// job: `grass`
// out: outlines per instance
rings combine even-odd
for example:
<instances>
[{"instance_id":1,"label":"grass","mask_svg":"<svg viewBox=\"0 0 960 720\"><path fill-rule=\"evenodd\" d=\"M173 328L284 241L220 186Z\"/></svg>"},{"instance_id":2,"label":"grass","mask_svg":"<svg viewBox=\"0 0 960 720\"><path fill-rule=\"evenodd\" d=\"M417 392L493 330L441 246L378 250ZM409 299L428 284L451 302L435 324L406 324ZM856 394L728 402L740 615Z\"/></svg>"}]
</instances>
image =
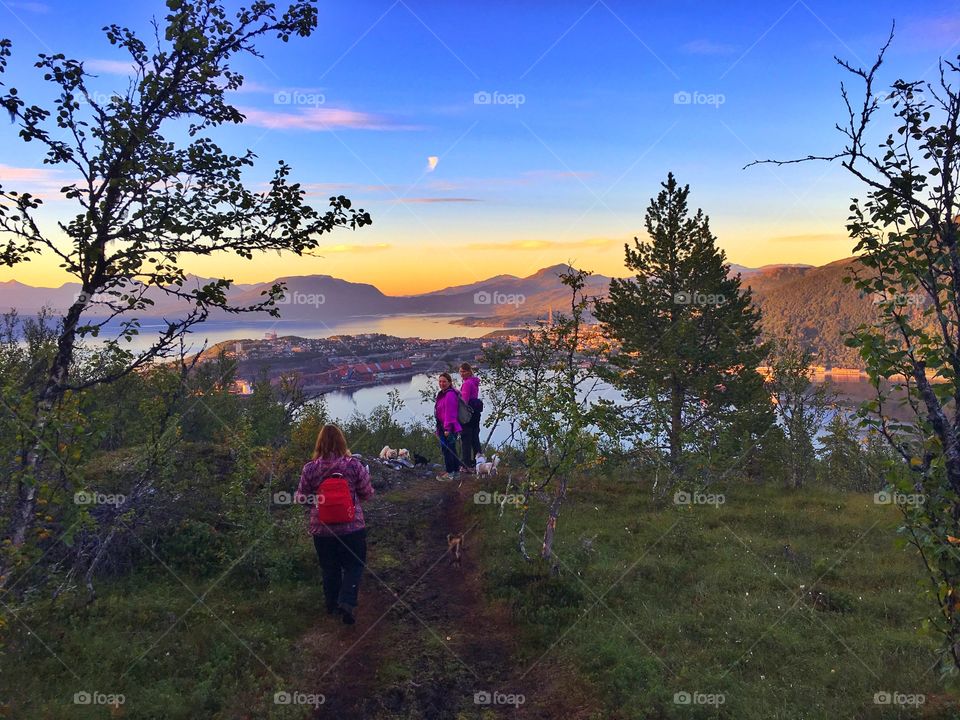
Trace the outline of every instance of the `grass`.
<instances>
[{"instance_id":1,"label":"grass","mask_svg":"<svg viewBox=\"0 0 960 720\"><path fill-rule=\"evenodd\" d=\"M520 662L503 673L521 678L532 666L557 660L576 669L605 708L597 717L623 720L664 718L811 719L817 718L958 717L955 698L936 675L934 639L919 632L929 608L920 594L923 580L917 557L893 543L899 517L893 507L874 505L871 495L842 494L819 488L787 491L775 486L732 486L722 506L653 506L648 490L634 482L600 480L575 485L560 517L556 546L560 574L551 574L542 562L525 563L516 551L516 512L509 509L498 519L495 506L469 503L467 525L479 520L466 550L480 565L487 599L511 609ZM168 558L179 580L157 563L116 581L100 581L98 601L69 616L54 603L37 600L20 622L9 615L0 681L0 698L13 698L17 704L0 710L0 717L101 718L110 715L102 706L75 705L75 692L122 693L124 718L306 718L312 708L273 704L273 692L305 685L297 645L322 609L316 564L308 539L295 545L292 576L272 582L254 581L238 568L218 579L227 566L199 576ZM407 599L430 621L432 633L396 608L381 624L374 676L381 706L408 717L468 695L471 680L434 633L457 635L439 621L442 597L423 584ZM417 491L399 490L381 495L382 505L371 513L370 568L394 587L404 587L414 556L433 557L438 550L427 542L438 507ZM885 691L926 696L921 709L875 705L874 694ZM533 505L529 549L537 551L545 514L542 504ZM675 703L677 693L700 693L724 698L720 705Z\"/></svg>"},{"instance_id":2,"label":"grass","mask_svg":"<svg viewBox=\"0 0 960 720\"><path fill-rule=\"evenodd\" d=\"M100 597L85 610L68 616L44 611L22 619L36 635L19 632L5 651L0 691L5 698L15 698L15 704L0 708L0 717L71 718L100 718L112 716L103 705L75 705L74 693L82 692L124 695L120 715L131 720L162 717L171 719L265 717L287 720L309 716L305 708L269 703L276 691L298 687L297 667L289 655L294 640L301 636L319 606L317 583L303 580L316 578L310 549L305 542L297 564L302 580L261 586L231 575L216 583L217 577L181 575L176 579L158 566L101 587ZM191 591L204 599L199 604Z\"/></svg>"},{"instance_id":3,"label":"grass","mask_svg":"<svg viewBox=\"0 0 960 720\"><path fill-rule=\"evenodd\" d=\"M163 718L171 720L258 718L301 720L312 716L312 706L274 704L274 692L314 692L322 678L306 676L300 639L316 626L330 626L324 614L321 585L313 547L305 533L292 539L292 547L278 548L286 534L278 533L258 545L261 549L294 555L292 574L278 581L255 580L242 564L230 570L230 562L196 561L202 544L183 532L176 542L163 542L156 550L164 563L146 562L137 573L113 581L99 580L97 601L82 609L58 610L54 603L33 602L20 622L4 611L8 624L0 657L0 717L60 719L113 717L103 705L77 705L73 695L83 692L125 696L117 715L132 720ZM410 690L463 675L433 634L397 609L377 627L383 661L373 671L386 706L411 707ZM409 553L426 536L428 524L435 521L435 500L426 502L415 492L384 493L385 502L367 514L376 531L370 539L368 593L378 582L371 575L403 588ZM442 706L447 697L416 698L421 706Z\"/></svg>"},{"instance_id":4,"label":"grass","mask_svg":"<svg viewBox=\"0 0 960 720\"><path fill-rule=\"evenodd\" d=\"M484 567L484 587L491 598L508 602L521 629L524 654L530 663L555 652L573 661L603 698L610 718L668 718L711 717L750 719L899 717L908 707L875 705L874 694L884 691L925 695L925 705L913 716L955 718L958 710L936 674L934 639L918 632L929 607L921 596L920 562L909 550L895 548L896 510L873 504L872 495L846 494L815 488L789 492L775 486L731 488L721 506L689 505L654 507L648 490L630 482L600 480L577 487L561 510L556 547L560 573L552 576L541 562L523 563L516 550L516 510L499 518L491 505L472 505L471 516L481 521L479 554ZM538 551L545 514L542 505L532 505L533 531L526 545ZM679 704L677 693L723 694L723 704Z\"/></svg>"}]
</instances>

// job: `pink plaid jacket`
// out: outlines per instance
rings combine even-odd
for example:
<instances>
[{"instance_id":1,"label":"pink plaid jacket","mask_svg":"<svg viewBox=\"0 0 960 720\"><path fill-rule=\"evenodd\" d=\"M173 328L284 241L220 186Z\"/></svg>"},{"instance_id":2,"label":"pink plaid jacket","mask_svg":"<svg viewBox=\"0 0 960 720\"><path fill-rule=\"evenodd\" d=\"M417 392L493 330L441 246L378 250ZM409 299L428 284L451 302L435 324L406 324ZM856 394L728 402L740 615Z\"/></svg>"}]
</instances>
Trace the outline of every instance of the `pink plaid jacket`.
<instances>
[{"instance_id":1,"label":"pink plaid jacket","mask_svg":"<svg viewBox=\"0 0 960 720\"><path fill-rule=\"evenodd\" d=\"M304 465L295 496L296 502L304 504L309 514L308 532L312 535L320 535L329 536L346 534L364 528L365 524L361 503L373 497L375 492L370 481L369 472L358 459L349 456L338 458L319 458ZM325 524L317 519L315 502L312 501L322 480L335 473L342 474L353 492L356 511L354 520L347 523Z\"/></svg>"}]
</instances>

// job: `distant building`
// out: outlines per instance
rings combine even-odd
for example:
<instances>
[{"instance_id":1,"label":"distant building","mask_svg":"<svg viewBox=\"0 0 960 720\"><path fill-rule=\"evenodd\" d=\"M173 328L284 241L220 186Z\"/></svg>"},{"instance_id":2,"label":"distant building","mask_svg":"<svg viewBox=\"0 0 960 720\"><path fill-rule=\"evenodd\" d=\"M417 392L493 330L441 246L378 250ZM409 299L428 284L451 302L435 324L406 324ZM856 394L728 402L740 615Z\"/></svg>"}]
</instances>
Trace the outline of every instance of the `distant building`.
<instances>
[{"instance_id":1,"label":"distant building","mask_svg":"<svg viewBox=\"0 0 960 720\"><path fill-rule=\"evenodd\" d=\"M248 395L252 394L252 387L249 381L241 379L236 379L231 384L228 390L229 394Z\"/></svg>"},{"instance_id":2,"label":"distant building","mask_svg":"<svg viewBox=\"0 0 960 720\"><path fill-rule=\"evenodd\" d=\"M388 374L403 372L412 368L412 362L407 359L367 363L342 364L323 372L303 374L302 379L306 386L335 385L344 382L358 383L363 382L369 382Z\"/></svg>"},{"instance_id":3,"label":"distant building","mask_svg":"<svg viewBox=\"0 0 960 720\"><path fill-rule=\"evenodd\" d=\"M413 363L408 359L403 359L379 362L343 365L335 369L343 379L361 381L369 380L385 374L411 369Z\"/></svg>"}]
</instances>

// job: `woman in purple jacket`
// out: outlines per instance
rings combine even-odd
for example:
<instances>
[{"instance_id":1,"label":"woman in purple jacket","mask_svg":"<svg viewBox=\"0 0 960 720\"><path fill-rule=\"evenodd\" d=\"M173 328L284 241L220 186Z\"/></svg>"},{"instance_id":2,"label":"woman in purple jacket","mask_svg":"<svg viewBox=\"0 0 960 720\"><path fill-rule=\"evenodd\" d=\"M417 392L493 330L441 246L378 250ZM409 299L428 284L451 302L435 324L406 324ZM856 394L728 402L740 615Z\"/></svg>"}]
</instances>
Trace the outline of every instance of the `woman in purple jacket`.
<instances>
[{"instance_id":1,"label":"woman in purple jacket","mask_svg":"<svg viewBox=\"0 0 960 720\"><path fill-rule=\"evenodd\" d=\"M461 437L462 445L462 458L465 472L474 472L477 454L481 452L480 431L480 419L482 408L482 403L479 399L479 381L469 363L463 362L459 368L459 372L462 379L461 390L461 398L473 409L473 415L469 423L463 425Z\"/></svg>"},{"instance_id":2,"label":"woman in purple jacket","mask_svg":"<svg viewBox=\"0 0 960 720\"><path fill-rule=\"evenodd\" d=\"M374 496L368 469L356 458L352 457L343 433L337 425L327 424L320 431L316 443L312 461L304 465L294 501L304 504L309 513L309 532L312 536L322 572L327 614L339 613L344 624L354 624L360 582L366 559L366 529L361 503ZM318 519L315 499L321 482L338 473L346 480L354 499L355 515L351 522L328 524Z\"/></svg>"},{"instance_id":3,"label":"woman in purple jacket","mask_svg":"<svg viewBox=\"0 0 960 720\"><path fill-rule=\"evenodd\" d=\"M438 380L440 390L436 396L435 407L436 433L439 439L446 472L437 478L442 481L454 480L462 463L457 455L457 442L458 436L462 429L458 419L459 401L459 395L453 386L452 379L449 373L444 372L439 375Z\"/></svg>"}]
</instances>

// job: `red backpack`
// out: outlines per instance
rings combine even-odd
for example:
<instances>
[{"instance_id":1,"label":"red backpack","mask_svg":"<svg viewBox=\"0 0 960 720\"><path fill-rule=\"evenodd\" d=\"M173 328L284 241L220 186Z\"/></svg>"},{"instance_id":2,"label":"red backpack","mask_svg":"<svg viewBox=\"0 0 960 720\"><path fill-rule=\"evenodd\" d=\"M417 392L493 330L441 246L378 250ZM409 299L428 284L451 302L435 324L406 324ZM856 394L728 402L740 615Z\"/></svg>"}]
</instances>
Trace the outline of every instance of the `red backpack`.
<instances>
[{"instance_id":1,"label":"red backpack","mask_svg":"<svg viewBox=\"0 0 960 720\"><path fill-rule=\"evenodd\" d=\"M326 524L334 524L351 522L355 519L356 509L349 483L340 473L333 473L323 479L316 489L316 505L317 521Z\"/></svg>"}]
</instances>

